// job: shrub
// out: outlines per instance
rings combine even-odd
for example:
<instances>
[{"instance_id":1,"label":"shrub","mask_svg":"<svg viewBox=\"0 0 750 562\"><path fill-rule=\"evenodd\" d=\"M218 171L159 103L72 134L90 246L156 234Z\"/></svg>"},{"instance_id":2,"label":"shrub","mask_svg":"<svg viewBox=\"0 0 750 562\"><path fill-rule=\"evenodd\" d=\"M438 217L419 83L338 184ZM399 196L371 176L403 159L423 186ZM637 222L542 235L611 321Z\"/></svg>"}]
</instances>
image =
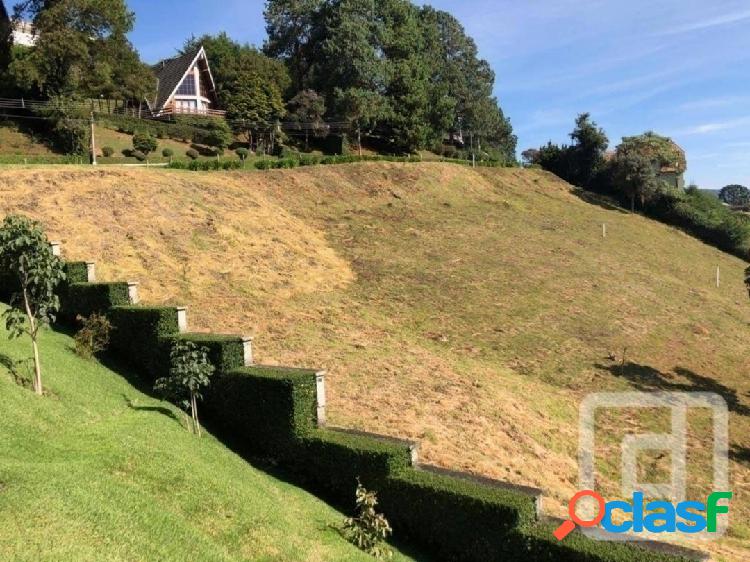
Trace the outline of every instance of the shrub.
<instances>
[{"instance_id":1,"label":"shrub","mask_svg":"<svg viewBox=\"0 0 750 562\"><path fill-rule=\"evenodd\" d=\"M171 159L174 155L174 150L170 148L167 147L162 150L162 157L167 158Z\"/></svg>"},{"instance_id":2,"label":"shrub","mask_svg":"<svg viewBox=\"0 0 750 562\"><path fill-rule=\"evenodd\" d=\"M191 148L186 151L186 156L192 160L196 160L199 156L199 154L196 150Z\"/></svg>"},{"instance_id":3,"label":"shrub","mask_svg":"<svg viewBox=\"0 0 750 562\"><path fill-rule=\"evenodd\" d=\"M135 159L141 162L145 161L147 157L145 153L140 152L142 151L134 150L131 154Z\"/></svg>"},{"instance_id":4,"label":"shrub","mask_svg":"<svg viewBox=\"0 0 750 562\"><path fill-rule=\"evenodd\" d=\"M79 315L77 318L82 325L80 329L74 337L76 354L86 359L90 359L96 354L106 350L109 344L112 327L107 317L99 314L94 314L86 318Z\"/></svg>"},{"instance_id":5,"label":"shrub","mask_svg":"<svg viewBox=\"0 0 750 562\"><path fill-rule=\"evenodd\" d=\"M235 154L243 161L247 159L249 155L249 150L246 148L242 147L235 149Z\"/></svg>"},{"instance_id":6,"label":"shrub","mask_svg":"<svg viewBox=\"0 0 750 562\"><path fill-rule=\"evenodd\" d=\"M342 532L349 541L360 549L376 558L390 557L393 553L383 542L393 533L388 521L383 514L379 514L375 509L378 503L376 493L368 491L358 482L355 494L358 516L345 519Z\"/></svg>"},{"instance_id":7,"label":"shrub","mask_svg":"<svg viewBox=\"0 0 750 562\"><path fill-rule=\"evenodd\" d=\"M102 148L102 155L105 157L109 157L113 156L114 152L115 152L113 148L109 146L106 146Z\"/></svg>"},{"instance_id":8,"label":"shrub","mask_svg":"<svg viewBox=\"0 0 750 562\"><path fill-rule=\"evenodd\" d=\"M144 159L158 148L158 143L156 139L153 135L146 131L140 131L135 133L132 140L133 147L135 151L134 156L140 160L137 155L139 152L144 155Z\"/></svg>"}]
</instances>

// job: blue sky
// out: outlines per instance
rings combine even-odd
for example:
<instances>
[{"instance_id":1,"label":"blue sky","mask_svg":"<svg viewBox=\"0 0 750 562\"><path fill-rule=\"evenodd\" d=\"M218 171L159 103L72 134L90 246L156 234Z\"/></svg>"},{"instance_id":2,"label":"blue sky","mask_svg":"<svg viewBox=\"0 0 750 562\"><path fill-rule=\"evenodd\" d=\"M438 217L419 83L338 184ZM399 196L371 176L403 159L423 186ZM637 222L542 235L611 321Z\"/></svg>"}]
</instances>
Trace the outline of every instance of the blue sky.
<instances>
[{"instance_id":1,"label":"blue sky","mask_svg":"<svg viewBox=\"0 0 750 562\"><path fill-rule=\"evenodd\" d=\"M497 75L496 92L519 137L519 150L551 141L565 142L576 114L587 110L608 133L613 146L623 137L651 129L672 137L687 150L689 169L685 178L709 189L732 183L750 184L750 4L747 0L463 0L433 0L432 5L456 14L479 45L481 56L490 61ZM182 0L178 1L128 0L138 19L132 41L149 63L173 54L188 36L225 30L235 39L261 45L265 36L262 0Z\"/></svg>"}]
</instances>

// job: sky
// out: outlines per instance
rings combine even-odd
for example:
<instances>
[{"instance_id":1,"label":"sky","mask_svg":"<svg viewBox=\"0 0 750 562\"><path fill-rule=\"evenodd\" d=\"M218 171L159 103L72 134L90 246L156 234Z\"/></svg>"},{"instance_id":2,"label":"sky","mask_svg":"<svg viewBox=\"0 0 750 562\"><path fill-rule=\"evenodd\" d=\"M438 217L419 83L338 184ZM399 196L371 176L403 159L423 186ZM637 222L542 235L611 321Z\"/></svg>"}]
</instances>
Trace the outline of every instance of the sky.
<instances>
[{"instance_id":1,"label":"sky","mask_svg":"<svg viewBox=\"0 0 750 562\"><path fill-rule=\"evenodd\" d=\"M730 183L750 184L750 0L431 0L432 6L454 13L478 44L481 56L489 61L496 74L496 93L519 138L519 151L551 141L567 142L576 114L587 111L608 134L612 148L624 137L652 130L671 137L686 150L689 168L685 179L706 188L719 188ZM261 46L265 37L262 0L128 0L128 4L136 14L136 28L130 38L148 63L173 55L188 36L225 31L235 39Z\"/></svg>"}]
</instances>

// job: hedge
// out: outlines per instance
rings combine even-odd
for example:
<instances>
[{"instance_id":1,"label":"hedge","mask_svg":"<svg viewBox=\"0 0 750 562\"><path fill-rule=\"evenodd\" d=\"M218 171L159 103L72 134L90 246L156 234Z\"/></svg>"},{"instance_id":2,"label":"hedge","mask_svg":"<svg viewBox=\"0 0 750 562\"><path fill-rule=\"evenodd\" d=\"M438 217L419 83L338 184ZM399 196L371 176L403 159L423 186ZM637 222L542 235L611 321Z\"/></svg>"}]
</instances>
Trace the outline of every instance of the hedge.
<instances>
[{"instance_id":1,"label":"hedge","mask_svg":"<svg viewBox=\"0 0 750 562\"><path fill-rule=\"evenodd\" d=\"M525 562L529 560L555 562L689 562L695 560L693 556L676 553L679 549L675 547L665 547L675 550L675 553L660 552L624 542L600 541L590 539L580 532L576 531L567 536L562 542L556 540L552 534L558 524L543 522L519 528L509 539L518 545L519 552L513 557L506 557L502 559Z\"/></svg>"},{"instance_id":2,"label":"hedge","mask_svg":"<svg viewBox=\"0 0 750 562\"><path fill-rule=\"evenodd\" d=\"M287 459L294 456L299 444L298 437L309 434L315 429L316 417L315 371L303 369L290 369L275 367L252 366L218 374L212 382L205 406L209 416L224 431L233 435L238 445L248 452L260 456Z\"/></svg>"},{"instance_id":3,"label":"hedge","mask_svg":"<svg viewBox=\"0 0 750 562\"><path fill-rule=\"evenodd\" d=\"M406 444L364 434L317 428L315 370L254 366L222 373L212 381L206 413L244 452L276 459L306 487L342 505L351 505L358 477L367 488L378 492L382 510L393 525L396 537L405 539L438 559L471 562L546 560L597 562L673 562L686 559L624 544L600 543L574 533L561 544L552 537L553 527L536 522L536 497L523 492L411 467L411 452Z\"/></svg>"},{"instance_id":4,"label":"hedge","mask_svg":"<svg viewBox=\"0 0 750 562\"><path fill-rule=\"evenodd\" d=\"M371 436L354 434L332 430L318 429L301 438L298 457L294 459L295 464L294 471L301 475L316 491L343 505L351 505L358 478L366 488L383 492L386 489L389 475L401 472L411 466L411 452L408 445L379 439Z\"/></svg>"},{"instance_id":5,"label":"hedge","mask_svg":"<svg viewBox=\"0 0 750 562\"><path fill-rule=\"evenodd\" d=\"M113 327L110 339L110 349L131 365L142 370L151 382L168 373L169 363L170 343L168 338L178 332L177 309L173 307L116 306L110 309L107 315Z\"/></svg>"},{"instance_id":6,"label":"hedge","mask_svg":"<svg viewBox=\"0 0 750 562\"><path fill-rule=\"evenodd\" d=\"M535 496L469 481L445 475L410 469L390 476L380 494L381 506L394 528L394 536L403 537L420 544L432 554L440 559L473 561L508 560L520 555L517 538L512 535L518 527L532 525L536 518Z\"/></svg>"},{"instance_id":7,"label":"hedge","mask_svg":"<svg viewBox=\"0 0 750 562\"><path fill-rule=\"evenodd\" d=\"M165 336L165 339L169 342L180 341L188 341L193 343L200 347L206 348L209 360L214 366L218 373L224 373L244 366L244 346L242 338L238 336L194 333L186 333L184 334L176 334Z\"/></svg>"},{"instance_id":8,"label":"hedge","mask_svg":"<svg viewBox=\"0 0 750 562\"><path fill-rule=\"evenodd\" d=\"M254 168L259 170L282 169L290 169L307 166L345 164L363 162L385 162L414 163L424 161L418 156L413 157L407 156L376 156L336 155L332 156L300 155L301 156L275 159L271 158L264 158L256 160L253 164ZM213 171L244 168L241 161L207 161L187 163L183 162L173 162L169 167L175 169L187 169L193 171ZM494 161L484 161L475 163L479 167L514 167L513 163L508 164ZM442 159L437 161L472 166L471 161L453 159Z\"/></svg>"},{"instance_id":9,"label":"hedge","mask_svg":"<svg viewBox=\"0 0 750 562\"><path fill-rule=\"evenodd\" d=\"M61 298L60 319L66 322L74 322L78 315L85 318L95 314L105 314L111 307L129 305L128 284L124 282L114 283L77 283L68 284Z\"/></svg>"}]
</instances>

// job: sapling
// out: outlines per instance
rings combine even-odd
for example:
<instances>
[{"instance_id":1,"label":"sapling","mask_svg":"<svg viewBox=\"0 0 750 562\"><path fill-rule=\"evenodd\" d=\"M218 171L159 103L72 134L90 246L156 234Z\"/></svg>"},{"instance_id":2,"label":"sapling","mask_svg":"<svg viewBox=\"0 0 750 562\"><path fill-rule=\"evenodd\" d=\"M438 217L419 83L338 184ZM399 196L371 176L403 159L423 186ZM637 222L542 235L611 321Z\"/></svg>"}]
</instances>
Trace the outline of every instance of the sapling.
<instances>
[{"instance_id":1,"label":"sapling","mask_svg":"<svg viewBox=\"0 0 750 562\"><path fill-rule=\"evenodd\" d=\"M345 537L354 545L376 558L388 558L392 557L392 551L383 543L392 533L392 529L388 521L383 514L379 514L375 509L378 503L377 494L364 488L358 479L356 495L357 516L345 519L342 531Z\"/></svg>"},{"instance_id":2,"label":"sapling","mask_svg":"<svg viewBox=\"0 0 750 562\"><path fill-rule=\"evenodd\" d=\"M50 244L39 223L23 216L11 215L5 218L0 229L0 270L8 273L17 285L11 295L10 306L3 314L10 340L25 335L30 337L33 351L34 369L33 388L37 395L43 395L42 370L39 353L38 338L40 329L55 320L55 315L59 308L59 299L55 291L60 282L66 279L62 262L54 253Z\"/></svg>"},{"instance_id":3,"label":"sapling","mask_svg":"<svg viewBox=\"0 0 750 562\"><path fill-rule=\"evenodd\" d=\"M154 389L190 413L192 422L190 425L192 432L201 437L201 428L198 415L198 402L202 400L202 389L208 386L215 369L208 359L208 351L205 347L200 348L191 342L183 342L177 341L172 348L170 356L170 367L169 376L157 380Z\"/></svg>"}]
</instances>

